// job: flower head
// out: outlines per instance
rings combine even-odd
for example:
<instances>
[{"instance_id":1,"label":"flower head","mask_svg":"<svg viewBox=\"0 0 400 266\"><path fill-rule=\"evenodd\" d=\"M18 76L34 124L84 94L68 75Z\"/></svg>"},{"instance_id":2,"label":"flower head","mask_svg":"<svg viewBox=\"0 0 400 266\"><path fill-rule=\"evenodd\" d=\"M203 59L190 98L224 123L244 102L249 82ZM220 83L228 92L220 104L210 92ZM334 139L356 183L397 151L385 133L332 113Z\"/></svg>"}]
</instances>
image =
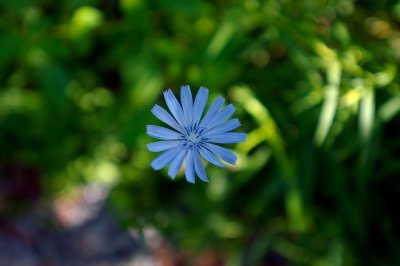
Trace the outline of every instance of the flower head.
<instances>
[{"instance_id":1,"label":"flower head","mask_svg":"<svg viewBox=\"0 0 400 266\"><path fill-rule=\"evenodd\" d=\"M181 86L181 105L178 101L170 89L164 92L164 98L172 116L164 109L156 104L151 111L156 117L172 128L170 129L153 125L147 125L147 134L152 137L161 140L147 145L148 149L153 152L159 152L163 151L157 158L152 161L151 166L156 170L162 169L170 163L168 174L171 178L175 177L183 162L186 158L185 176L188 182L195 183L195 172L202 181L208 182L207 176L201 158L202 157L209 162L220 167L226 167L219 159L231 164L235 164L237 158L230 150L214 144L226 144L237 143L245 141L246 137L246 133L239 133L229 132L239 127L240 123L238 119L226 120L236 111L232 104L222 107L225 100L221 96L217 97L203 117L202 116L208 97L208 89L204 87L200 88L193 102L190 86Z\"/></svg>"}]
</instances>

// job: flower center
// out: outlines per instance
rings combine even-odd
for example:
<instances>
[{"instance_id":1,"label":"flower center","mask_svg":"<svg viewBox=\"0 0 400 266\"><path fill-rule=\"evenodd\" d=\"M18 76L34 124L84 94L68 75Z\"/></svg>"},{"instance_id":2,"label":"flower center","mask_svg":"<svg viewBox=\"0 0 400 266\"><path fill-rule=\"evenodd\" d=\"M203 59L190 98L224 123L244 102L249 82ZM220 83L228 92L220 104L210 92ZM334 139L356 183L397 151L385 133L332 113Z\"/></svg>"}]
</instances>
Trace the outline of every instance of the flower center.
<instances>
[{"instance_id":1,"label":"flower center","mask_svg":"<svg viewBox=\"0 0 400 266\"><path fill-rule=\"evenodd\" d=\"M201 138L196 134L192 132L185 138L190 142L191 142L195 144L199 142L200 142Z\"/></svg>"}]
</instances>

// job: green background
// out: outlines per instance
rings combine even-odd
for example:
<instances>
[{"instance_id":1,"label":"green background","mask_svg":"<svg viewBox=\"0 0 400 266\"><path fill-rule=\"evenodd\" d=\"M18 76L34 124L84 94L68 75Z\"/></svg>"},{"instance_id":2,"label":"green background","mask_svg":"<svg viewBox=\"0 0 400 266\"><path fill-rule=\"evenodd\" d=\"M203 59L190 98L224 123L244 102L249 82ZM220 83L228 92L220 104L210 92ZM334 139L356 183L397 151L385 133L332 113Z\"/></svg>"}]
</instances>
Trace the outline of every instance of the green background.
<instances>
[{"instance_id":1,"label":"green background","mask_svg":"<svg viewBox=\"0 0 400 266\"><path fill-rule=\"evenodd\" d=\"M48 202L84 184L100 184L111 189L107 204L125 226L137 228L155 227L180 251L194 256L206 248L221 253L228 265L400 265L400 217L398 204L400 200L400 89L397 69L400 56L400 1L305 0L301 1L277 0L221 0L215 1L195 0L45 1L1 1L0 5L0 213L13 216L25 201L36 195L31 187L40 187L39 198ZM149 165L156 155L147 151L146 144L152 141L145 133L145 124L162 124L149 112L154 104L165 106L161 91L171 87L176 94L183 84L190 84L194 94L201 85L210 88L210 99L221 95L236 106L236 115L243 124L239 131L248 133L247 142L230 146L239 157L238 164L224 169L208 165L207 171L210 183L197 182L193 185L186 182L181 172L175 180L170 180L165 171L154 171ZM27 184L19 193L26 196L8 198L10 181L16 170L29 177L20 181ZM38 177L38 184L31 184L32 175Z\"/></svg>"}]
</instances>

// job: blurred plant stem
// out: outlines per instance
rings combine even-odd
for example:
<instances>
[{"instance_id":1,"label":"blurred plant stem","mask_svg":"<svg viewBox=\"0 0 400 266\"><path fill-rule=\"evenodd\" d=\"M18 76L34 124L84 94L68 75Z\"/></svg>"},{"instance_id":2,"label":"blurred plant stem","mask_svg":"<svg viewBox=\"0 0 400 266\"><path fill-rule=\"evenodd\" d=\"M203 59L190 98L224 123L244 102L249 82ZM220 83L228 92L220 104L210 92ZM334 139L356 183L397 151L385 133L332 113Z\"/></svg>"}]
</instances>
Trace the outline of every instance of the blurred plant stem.
<instances>
[{"instance_id":1,"label":"blurred plant stem","mask_svg":"<svg viewBox=\"0 0 400 266\"><path fill-rule=\"evenodd\" d=\"M303 201L301 195L299 186L293 163L286 153L284 144L279 132L279 130L275 122L267 108L259 101L254 96L249 88L244 85L240 86L237 86L232 89L234 99L245 108L248 113L252 116L259 126L259 127L248 134L251 136L252 132L261 130L257 136L259 141L254 141L253 145L257 144L264 141L270 146L272 150L282 177L285 181L286 185L285 204L289 222L289 227L296 232L301 232L307 229L307 225ZM250 150L254 147L246 147L246 150ZM245 147L246 143L244 143L242 147Z\"/></svg>"}]
</instances>

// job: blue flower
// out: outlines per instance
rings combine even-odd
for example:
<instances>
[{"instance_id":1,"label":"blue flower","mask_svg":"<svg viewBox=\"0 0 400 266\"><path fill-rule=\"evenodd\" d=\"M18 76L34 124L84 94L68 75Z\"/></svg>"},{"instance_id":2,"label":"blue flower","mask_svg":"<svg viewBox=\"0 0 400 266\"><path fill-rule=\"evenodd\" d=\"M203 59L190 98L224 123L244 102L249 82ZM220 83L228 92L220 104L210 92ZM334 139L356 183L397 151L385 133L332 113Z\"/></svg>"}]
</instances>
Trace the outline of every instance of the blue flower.
<instances>
[{"instance_id":1,"label":"blue flower","mask_svg":"<svg viewBox=\"0 0 400 266\"><path fill-rule=\"evenodd\" d=\"M237 158L230 150L214 144L226 144L243 142L246 138L246 134L229 132L239 127L240 123L238 119L227 120L235 111L234 105L230 104L222 108L225 100L221 96L217 97L203 117L202 116L208 97L208 89L204 87L200 88L193 102L190 86L181 86L181 105L178 101L170 89L164 92L164 98L172 116L164 109L156 104L151 111L156 117L172 128L170 129L153 125L147 125L147 134L152 137L161 140L147 145L150 152L159 152L163 151L157 158L152 161L151 166L156 170L162 169L170 163L168 174L173 180L186 158L185 176L188 182L195 183L195 172L202 181L208 182L207 176L202 162L201 157L213 164L220 167L226 167L219 159L231 164L235 164Z\"/></svg>"}]
</instances>

